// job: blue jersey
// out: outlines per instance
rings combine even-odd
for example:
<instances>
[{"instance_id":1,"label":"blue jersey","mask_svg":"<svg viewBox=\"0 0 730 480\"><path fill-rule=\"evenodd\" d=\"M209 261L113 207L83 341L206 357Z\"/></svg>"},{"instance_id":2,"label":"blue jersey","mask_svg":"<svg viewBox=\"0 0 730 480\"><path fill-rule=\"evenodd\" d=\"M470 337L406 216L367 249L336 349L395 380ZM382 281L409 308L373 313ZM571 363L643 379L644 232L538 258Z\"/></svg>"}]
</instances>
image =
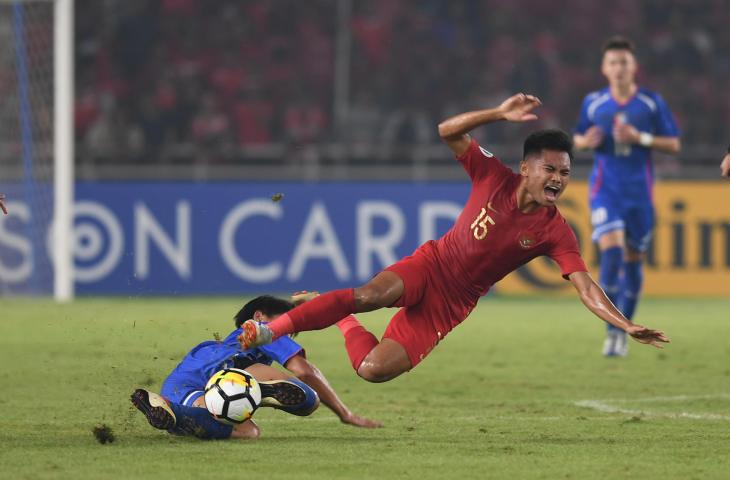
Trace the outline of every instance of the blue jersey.
<instances>
[{"instance_id":1,"label":"blue jersey","mask_svg":"<svg viewBox=\"0 0 730 480\"><path fill-rule=\"evenodd\" d=\"M286 335L268 345L246 350L242 350L237 338L243 331L239 328L230 333L223 341L207 341L199 344L190 351L163 382L162 393L169 400L180 403L189 396L190 392L201 392L210 377L216 372L224 368L231 368L236 363L252 364L257 363L269 365L275 361L283 365L294 356L303 351L301 346Z\"/></svg>"},{"instance_id":2,"label":"blue jersey","mask_svg":"<svg viewBox=\"0 0 730 480\"><path fill-rule=\"evenodd\" d=\"M584 134L592 125L598 125L604 131L604 141L595 149L595 159L590 181L591 198L601 195L608 195L639 203L652 201L653 165L651 159L651 149L638 145L617 145L612 136L612 130L615 122L629 123L641 132L647 132L657 136L679 137L679 132L670 110L660 95L647 89L639 88L636 93L628 102L621 104L612 97L608 87L599 91L590 93L583 101L579 120L574 132Z\"/></svg>"}]
</instances>

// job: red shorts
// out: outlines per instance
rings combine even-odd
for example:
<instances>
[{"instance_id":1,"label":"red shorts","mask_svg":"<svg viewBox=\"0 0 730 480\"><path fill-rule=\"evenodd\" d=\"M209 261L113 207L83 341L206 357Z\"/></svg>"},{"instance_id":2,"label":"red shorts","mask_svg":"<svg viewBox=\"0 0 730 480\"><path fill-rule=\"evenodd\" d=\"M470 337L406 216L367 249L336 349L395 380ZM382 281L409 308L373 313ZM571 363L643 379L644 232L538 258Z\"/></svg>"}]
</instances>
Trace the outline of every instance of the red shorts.
<instances>
[{"instance_id":1,"label":"red shorts","mask_svg":"<svg viewBox=\"0 0 730 480\"><path fill-rule=\"evenodd\" d=\"M397 342L405 348L413 367L420 363L447 334L467 317L476 304L477 299L463 301L460 294L448 290L447 285L433 261L424 255L416 255L405 258L385 269L398 275L404 282L404 293L394 306L403 307L392 317L382 338L389 338Z\"/></svg>"}]
</instances>

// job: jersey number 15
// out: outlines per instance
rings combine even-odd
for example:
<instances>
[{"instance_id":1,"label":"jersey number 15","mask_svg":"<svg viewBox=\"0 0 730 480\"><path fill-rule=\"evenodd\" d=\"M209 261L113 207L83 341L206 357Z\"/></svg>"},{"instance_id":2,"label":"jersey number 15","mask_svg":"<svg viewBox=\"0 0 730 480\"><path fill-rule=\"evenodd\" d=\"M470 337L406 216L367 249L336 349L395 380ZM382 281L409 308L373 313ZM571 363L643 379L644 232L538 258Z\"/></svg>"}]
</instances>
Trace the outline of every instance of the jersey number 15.
<instances>
[{"instance_id":1,"label":"jersey number 15","mask_svg":"<svg viewBox=\"0 0 730 480\"><path fill-rule=\"evenodd\" d=\"M479 240L483 240L486 236L488 232L488 224L495 225L495 221L487 213L487 209L483 207L480 213L473 223L471 224L470 228L473 232L475 239Z\"/></svg>"}]
</instances>

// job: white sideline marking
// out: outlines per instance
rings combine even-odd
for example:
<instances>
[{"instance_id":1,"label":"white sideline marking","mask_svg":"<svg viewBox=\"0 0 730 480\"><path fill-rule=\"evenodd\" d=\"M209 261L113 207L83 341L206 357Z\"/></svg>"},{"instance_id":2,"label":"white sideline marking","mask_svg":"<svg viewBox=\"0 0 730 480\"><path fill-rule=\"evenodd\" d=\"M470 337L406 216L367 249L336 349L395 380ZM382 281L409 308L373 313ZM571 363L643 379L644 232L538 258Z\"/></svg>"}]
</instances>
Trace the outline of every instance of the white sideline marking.
<instances>
[{"instance_id":1,"label":"white sideline marking","mask_svg":"<svg viewBox=\"0 0 730 480\"><path fill-rule=\"evenodd\" d=\"M574 415L562 416L534 416L507 416L502 415L491 417L487 416L483 417L449 417L449 420L455 422L472 422L509 421L541 421L552 422L569 420L578 418ZM297 422L314 422L339 423L340 421L337 417L327 415L322 417L306 418L291 416L276 418L272 418L260 419L267 424ZM614 418L603 416L580 416L580 420L603 421L614 421Z\"/></svg>"},{"instance_id":2,"label":"white sideline marking","mask_svg":"<svg viewBox=\"0 0 730 480\"><path fill-rule=\"evenodd\" d=\"M623 403L645 402L680 401L711 399L730 399L730 394L721 393L717 394L693 395L660 396L637 398L632 399L628 398L620 399L612 399L611 402L625 402Z\"/></svg>"},{"instance_id":3,"label":"white sideline marking","mask_svg":"<svg viewBox=\"0 0 730 480\"><path fill-rule=\"evenodd\" d=\"M677 412L657 412L646 410L640 410L620 407L614 404L633 403L676 402L711 399L730 399L730 393L719 393L717 394L664 396L608 399L604 400L583 400L571 402L573 405L605 413L614 413L651 418L659 418L730 421L730 415L707 413ZM542 416L506 415L490 416L477 416L449 417L453 421L464 421L487 422L491 420L528 421L561 421L578 418L574 415ZM306 418L287 416L265 419L265 423L282 423L294 421L319 422L340 422L335 416L325 415ZM602 416L580 416L581 420L602 421L613 421L614 418Z\"/></svg>"},{"instance_id":4,"label":"white sideline marking","mask_svg":"<svg viewBox=\"0 0 730 480\"><path fill-rule=\"evenodd\" d=\"M674 412L657 412L624 408L612 405L616 403L630 403L671 401L682 401L708 399L730 398L730 394L711 394L707 395L688 395L666 396L648 397L631 399L627 398L622 399L600 400L582 400L573 402L574 405L599 411L606 413L617 413L640 416L664 418L680 418L700 420L730 420L730 416L710 413Z\"/></svg>"}]
</instances>

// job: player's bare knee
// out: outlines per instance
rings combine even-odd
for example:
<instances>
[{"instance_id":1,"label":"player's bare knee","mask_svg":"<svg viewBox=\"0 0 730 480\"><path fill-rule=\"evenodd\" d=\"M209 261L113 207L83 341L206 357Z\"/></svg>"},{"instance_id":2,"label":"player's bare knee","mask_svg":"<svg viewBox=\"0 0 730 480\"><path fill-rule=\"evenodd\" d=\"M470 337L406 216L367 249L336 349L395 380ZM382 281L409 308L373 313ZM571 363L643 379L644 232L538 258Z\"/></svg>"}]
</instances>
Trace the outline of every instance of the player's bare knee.
<instances>
[{"instance_id":1,"label":"player's bare knee","mask_svg":"<svg viewBox=\"0 0 730 480\"><path fill-rule=\"evenodd\" d=\"M366 381L374 383L380 383L388 381L397 376L401 372L393 372L392 369L382 364L378 363L364 361L357 370L357 374Z\"/></svg>"},{"instance_id":2,"label":"player's bare knee","mask_svg":"<svg viewBox=\"0 0 730 480\"><path fill-rule=\"evenodd\" d=\"M380 383L386 381L387 379L381 371L371 365L361 365L357 371L358 376L369 382L376 383Z\"/></svg>"}]
</instances>

